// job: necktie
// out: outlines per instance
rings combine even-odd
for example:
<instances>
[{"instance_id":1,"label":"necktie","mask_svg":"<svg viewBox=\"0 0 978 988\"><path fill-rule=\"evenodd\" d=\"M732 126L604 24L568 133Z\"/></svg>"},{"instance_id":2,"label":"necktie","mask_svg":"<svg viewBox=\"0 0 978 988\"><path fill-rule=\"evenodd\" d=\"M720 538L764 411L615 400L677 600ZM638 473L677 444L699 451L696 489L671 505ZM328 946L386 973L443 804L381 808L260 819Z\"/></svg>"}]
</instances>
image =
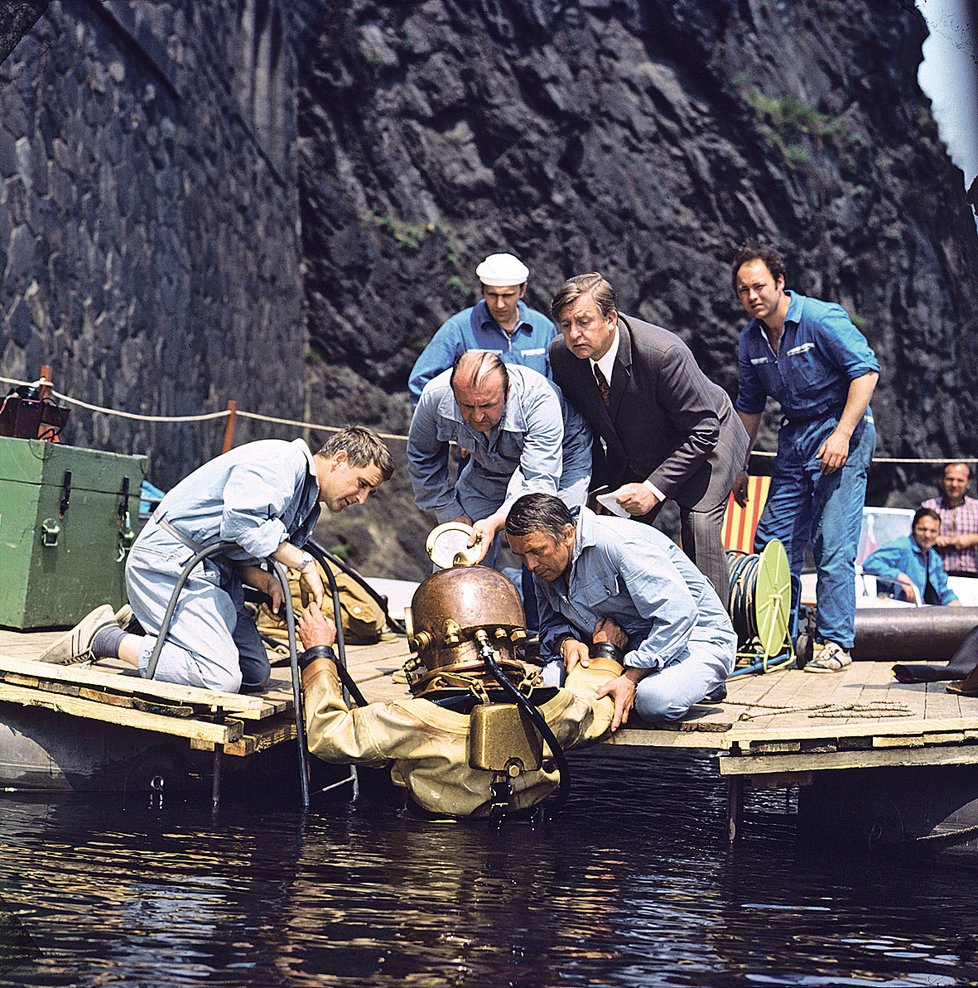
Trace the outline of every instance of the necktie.
<instances>
[{"instance_id":1,"label":"necktie","mask_svg":"<svg viewBox=\"0 0 978 988\"><path fill-rule=\"evenodd\" d=\"M610 387L608 382L598 365L594 363L593 368L599 392L606 407L610 406Z\"/></svg>"}]
</instances>

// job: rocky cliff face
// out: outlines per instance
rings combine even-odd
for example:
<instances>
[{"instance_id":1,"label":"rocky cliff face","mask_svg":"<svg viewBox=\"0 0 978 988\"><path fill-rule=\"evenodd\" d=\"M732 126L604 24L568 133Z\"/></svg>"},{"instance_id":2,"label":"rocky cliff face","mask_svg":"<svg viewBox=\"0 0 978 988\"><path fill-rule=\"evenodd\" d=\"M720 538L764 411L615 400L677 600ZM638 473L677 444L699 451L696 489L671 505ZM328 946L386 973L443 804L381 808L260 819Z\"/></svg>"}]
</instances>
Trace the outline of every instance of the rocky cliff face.
<instances>
[{"instance_id":1,"label":"rocky cliff face","mask_svg":"<svg viewBox=\"0 0 978 988\"><path fill-rule=\"evenodd\" d=\"M886 369L875 401L882 453L893 455L975 454L978 240L959 171L950 162L916 78L926 27L910 0L671 0L431 0L393 4L352 0L331 4L303 71L303 227L308 327L317 359L311 408L325 422L359 416L393 432L407 426L406 374L418 352L444 318L477 297L473 266L488 252L508 248L532 267L529 301L544 310L554 289L570 274L597 269L616 283L623 309L674 329L686 339L709 376L734 391L736 336L744 318L731 292L727 261L737 243L751 236L777 241L790 257L789 288L842 302L877 349ZM931 475L876 468L871 491L876 502Z\"/></svg>"}]
</instances>

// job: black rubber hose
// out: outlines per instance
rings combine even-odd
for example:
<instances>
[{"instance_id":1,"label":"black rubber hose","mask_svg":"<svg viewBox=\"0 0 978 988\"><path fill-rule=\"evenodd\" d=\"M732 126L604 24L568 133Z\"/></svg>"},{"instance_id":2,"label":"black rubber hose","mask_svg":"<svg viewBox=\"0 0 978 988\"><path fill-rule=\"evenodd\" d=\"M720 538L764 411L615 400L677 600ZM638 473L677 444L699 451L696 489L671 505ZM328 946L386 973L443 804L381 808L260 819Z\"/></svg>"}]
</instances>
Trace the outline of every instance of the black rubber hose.
<instances>
[{"instance_id":1,"label":"black rubber hose","mask_svg":"<svg viewBox=\"0 0 978 988\"><path fill-rule=\"evenodd\" d=\"M146 674L146 679L154 679L156 670L163 645L168 634L179 596L183 589L191 572L202 561L210 556L239 547L236 542L221 542L204 548L195 553L184 567L177 580L168 603L154 647L147 665Z\"/></svg>"},{"instance_id":2,"label":"black rubber hose","mask_svg":"<svg viewBox=\"0 0 978 988\"><path fill-rule=\"evenodd\" d=\"M346 668L345 638L342 626L342 617L339 590L335 577L327 563L329 555L322 547L313 541L308 541L305 547L322 567L326 574L329 584L333 603L336 632L335 650L337 657L336 665L341 680L348 695L345 699L349 707L350 696L359 707L366 706L367 702Z\"/></svg>"},{"instance_id":3,"label":"black rubber hose","mask_svg":"<svg viewBox=\"0 0 978 988\"><path fill-rule=\"evenodd\" d=\"M306 542L306 547L321 563L326 570L330 568L324 564L326 559L358 583L371 598L381 607L387 624L396 632L400 634L406 634L405 626L391 617L389 611L389 601L387 596L374 589L357 570L313 540Z\"/></svg>"},{"instance_id":4,"label":"black rubber hose","mask_svg":"<svg viewBox=\"0 0 978 988\"><path fill-rule=\"evenodd\" d=\"M296 644L294 618L286 571L278 562L271 560L276 574L283 589L285 611L288 631L297 737L300 763L300 796L303 810L307 810L310 803L308 753L305 737L303 702ZM191 573L198 564L208 557L239 547L236 542L224 542L208 546L195 553L183 568L171 594L156 641L147 666L146 678L154 679L162 648L168 634L179 597Z\"/></svg>"},{"instance_id":5,"label":"black rubber hose","mask_svg":"<svg viewBox=\"0 0 978 988\"><path fill-rule=\"evenodd\" d=\"M548 798L556 813L562 808L570 794L571 782L570 770L562 746L539 710L510 680L494 658L492 646L488 641L480 642L480 655L487 669L495 678L504 692L511 696L518 706L525 711L550 748L558 768L559 780L557 792Z\"/></svg>"},{"instance_id":6,"label":"black rubber hose","mask_svg":"<svg viewBox=\"0 0 978 988\"><path fill-rule=\"evenodd\" d=\"M276 570L283 585L284 603L288 628L294 699L294 704L297 714L297 741L300 751L303 804L304 809L308 809L310 801L310 782L309 755L304 716L304 694L301 675L298 666L293 607L287 572L284 566L275 562ZM345 645L341 620L336 625L336 666L341 679L348 692L343 695L348 707L350 693L361 707L367 703L345 668ZM314 544L307 544L306 548L311 550L310 554L322 565L330 585L335 615L340 615L339 590L334 576L319 554L319 547ZM357 772L355 765L350 765L350 774L348 778L327 788L333 788L349 781L353 783L353 800L357 798L359 791Z\"/></svg>"},{"instance_id":7,"label":"black rubber hose","mask_svg":"<svg viewBox=\"0 0 978 988\"><path fill-rule=\"evenodd\" d=\"M297 745L299 757L300 795L303 811L308 810L310 805L310 779L309 756L304 716L304 694L302 688L301 673L298 666L298 652L296 643L295 620L287 571L284 565L274 560L270 560L283 591L283 605L287 625L293 692Z\"/></svg>"}]
</instances>

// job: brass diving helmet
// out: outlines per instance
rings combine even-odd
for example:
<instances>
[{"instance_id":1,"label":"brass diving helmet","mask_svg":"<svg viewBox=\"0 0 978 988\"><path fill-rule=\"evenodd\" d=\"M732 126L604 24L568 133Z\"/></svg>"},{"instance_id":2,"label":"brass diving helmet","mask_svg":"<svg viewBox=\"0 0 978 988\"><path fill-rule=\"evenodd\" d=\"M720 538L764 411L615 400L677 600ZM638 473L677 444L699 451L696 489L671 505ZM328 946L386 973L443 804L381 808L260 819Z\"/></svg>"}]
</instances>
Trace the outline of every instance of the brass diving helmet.
<instances>
[{"instance_id":1,"label":"brass diving helmet","mask_svg":"<svg viewBox=\"0 0 978 988\"><path fill-rule=\"evenodd\" d=\"M545 723L531 705L530 697L540 678L537 670L528 671L516 654L517 646L527 639L522 601L514 584L497 570L471 564L473 553L467 543L477 541L475 529L453 521L435 529L428 538L427 550L435 565L446 567L428 577L417 589L404 616L412 655L404 667L412 695L441 703L470 695L476 699L470 713L469 766L494 773L489 790L493 813L505 812L513 796L512 780L524 772L539 770L543 763L543 742L533 718L541 722L554 746L560 747ZM500 701L498 690L510 694Z\"/></svg>"},{"instance_id":2,"label":"brass diving helmet","mask_svg":"<svg viewBox=\"0 0 978 988\"><path fill-rule=\"evenodd\" d=\"M469 691L472 687L471 679L481 680L485 673L476 638L478 632L486 633L508 677L518 683L526 678L526 669L516 657L516 646L526 639L524 611L518 591L511 581L498 571L480 566L458 566L432 574L417 588L406 616L408 627L408 643L415 657L405 668L412 695L419 696L448 689Z\"/></svg>"}]
</instances>

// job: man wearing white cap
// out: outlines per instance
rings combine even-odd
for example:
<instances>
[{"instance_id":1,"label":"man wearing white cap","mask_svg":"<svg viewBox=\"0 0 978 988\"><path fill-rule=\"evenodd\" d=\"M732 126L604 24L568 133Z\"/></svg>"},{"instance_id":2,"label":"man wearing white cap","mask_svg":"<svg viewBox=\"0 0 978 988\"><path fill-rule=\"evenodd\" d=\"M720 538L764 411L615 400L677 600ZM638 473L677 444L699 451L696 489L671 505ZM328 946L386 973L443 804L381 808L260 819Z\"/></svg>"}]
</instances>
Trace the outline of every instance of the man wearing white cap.
<instances>
[{"instance_id":1,"label":"man wearing white cap","mask_svg":"<svg viewBox=\"0 0 978 988\"><path fill-rule=\"evenodd\" d=\"M495 353L506 363L525 366L550 378L549 345L557 335L556 327L546 315L527 306L522 300L526 291L529 268L511 253L490 254L475 270L482 286L483 300L476 305L455 314L441 326L415 362L408 382L412 407L416 407L425 385L438 374L452 367L462 352L475 349Z\"/></svg>"}]
</instances>

